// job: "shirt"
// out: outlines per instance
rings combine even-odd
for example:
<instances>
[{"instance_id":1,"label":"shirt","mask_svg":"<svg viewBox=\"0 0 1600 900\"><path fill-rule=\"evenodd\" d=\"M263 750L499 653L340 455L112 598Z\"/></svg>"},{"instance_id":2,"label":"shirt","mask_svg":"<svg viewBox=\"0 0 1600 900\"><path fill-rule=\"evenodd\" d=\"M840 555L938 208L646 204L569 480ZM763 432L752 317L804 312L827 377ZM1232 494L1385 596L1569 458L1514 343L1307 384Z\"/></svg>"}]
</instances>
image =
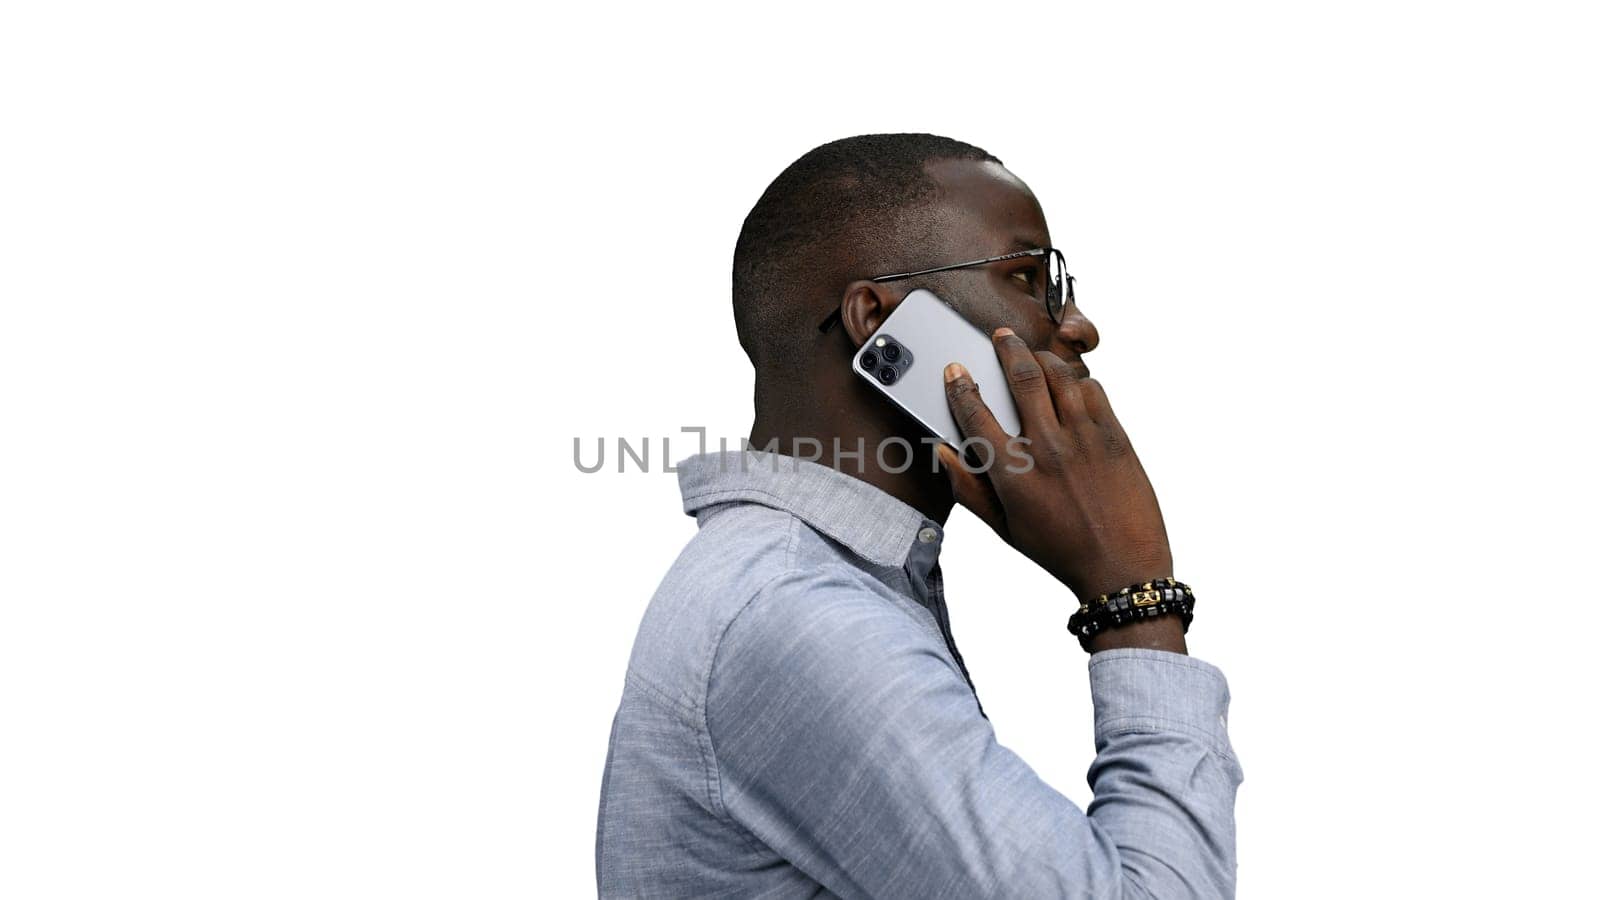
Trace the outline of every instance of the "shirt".
<instances>
[{"instance_id":1,"label":"shirt","mask_svg":"<svg viewBox=\"0 0 1600 900\"><path fill-rule=\"evenodd\" d=\"M1183 654L1143 649L1105 650L1088 656L1096 755L1087 773L1095 798L1084 811L1046 783L1015 753L998 743L951 635L937 562L945 530L913 508L849 474L806 460L751 450L692 456L677 469L684 508L699 525L644 611L629 658L602 779L594 854L600 897L735 898L1232 897L1236 875L1234 799L1243 774L1227 736L1228 686L1218 668ZM1083 652L1063 627L1063 652Z\"/></svg>"}]
</instances>

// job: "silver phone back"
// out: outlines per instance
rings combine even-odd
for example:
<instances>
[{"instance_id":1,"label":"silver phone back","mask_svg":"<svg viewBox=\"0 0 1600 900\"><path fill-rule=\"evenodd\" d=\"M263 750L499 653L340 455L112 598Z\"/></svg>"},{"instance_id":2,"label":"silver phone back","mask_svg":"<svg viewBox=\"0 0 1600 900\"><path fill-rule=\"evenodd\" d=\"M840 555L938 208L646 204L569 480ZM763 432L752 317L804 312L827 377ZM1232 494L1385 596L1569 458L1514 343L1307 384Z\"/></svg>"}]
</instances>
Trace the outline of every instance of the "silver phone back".
<instances>
[{"instance_id":1,"label":"silver phone back","mask_svg":"<svg viewBox=\"0 0 1600 900\"><path fill-rule=\"evenodd\" d=\"M943 376L944 366L957 361L968 370L1000 426L1010 435L1021 434L1020 422L1004 373L990 338L931 292L921 288L911 292L855 354L852 369L939 438L957 446L963 437L949 409ZM912 361L892 385L887 385L861 364L864 353L881 353L880 339L902 346Z\"/></svg>"}]
</instances>

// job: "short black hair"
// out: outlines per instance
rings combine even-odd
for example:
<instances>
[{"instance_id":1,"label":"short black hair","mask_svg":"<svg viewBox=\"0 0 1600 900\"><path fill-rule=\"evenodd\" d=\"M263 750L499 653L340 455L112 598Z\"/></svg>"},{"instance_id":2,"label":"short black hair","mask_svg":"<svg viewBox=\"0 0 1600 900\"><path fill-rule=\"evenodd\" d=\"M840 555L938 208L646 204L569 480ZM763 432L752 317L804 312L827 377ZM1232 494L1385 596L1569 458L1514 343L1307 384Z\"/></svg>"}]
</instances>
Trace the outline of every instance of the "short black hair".
<instances>
[{"instance_id":1,"label":"short black hair","mask_svg":"<svg viewBox=\"0 0 1600 900\"><path fill-rule=\"evenodd\" d=\"M735 245L732 275L733 306L740 344L759 371L765 365L779 362L827 312L815 308L814 296L834 274L830 258L855 259L859 248L871 247L870 254L905 259L919 239L919 224L906 214L936 199L939 184L923 168L936 159L964 159L1002 163L980 147L942 136L923 133L892 133L850 136L815 147L793 162L774 179L747 215Z\"/></svg>"}]
</instances>

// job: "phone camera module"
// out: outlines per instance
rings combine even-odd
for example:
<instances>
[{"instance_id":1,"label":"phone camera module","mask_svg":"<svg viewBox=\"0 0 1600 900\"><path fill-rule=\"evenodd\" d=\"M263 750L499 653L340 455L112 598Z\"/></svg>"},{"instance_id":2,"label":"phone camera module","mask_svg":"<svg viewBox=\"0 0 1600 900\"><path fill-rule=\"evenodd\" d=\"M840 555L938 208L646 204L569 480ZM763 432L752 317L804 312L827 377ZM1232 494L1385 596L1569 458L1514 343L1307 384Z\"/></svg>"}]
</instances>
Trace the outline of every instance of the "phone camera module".
<instances>
[{"instance_id":1,"label":"phone camera module","mask_svg":"<svg viewBox=\"0 0 1600 900\"><path fill-rule=\"evenodd\" d=\"M897 362L901 357L901 348L896 344L890 343L883 347L881 351L884 360L891 363Z\"/></svg>"},{"instance_id":2,"label":"phone camera module","mask_svg":"<svg viewBox=\"0 0 1600 900\"><path fill-rule=\"evenodd\" d=\"M873 351L867 351L860 356L860 364L863 369L870 371L876 369L878 362L878 357Z\"/></svg>"},{"instance_id":3,"label":"phone camera module","mask_svg":"<svg viewBox=\"0 0 1600 900\"><path fill-rule=\"evenodd\" d=\"M897 381L899 373L893 366L886 365L876 373L880 381L886 385L892 385Z\"/></svg>"}]
</instances>

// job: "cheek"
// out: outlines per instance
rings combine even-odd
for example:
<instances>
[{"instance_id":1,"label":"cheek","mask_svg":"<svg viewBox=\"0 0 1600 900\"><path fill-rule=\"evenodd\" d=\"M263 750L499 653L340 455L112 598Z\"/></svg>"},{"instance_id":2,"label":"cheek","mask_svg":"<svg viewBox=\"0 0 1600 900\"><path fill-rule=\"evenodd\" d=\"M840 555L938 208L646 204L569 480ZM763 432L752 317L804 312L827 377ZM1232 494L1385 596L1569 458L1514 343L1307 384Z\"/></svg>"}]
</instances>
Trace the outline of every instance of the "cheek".
<instances>
[{"instance_id":1,"label":"cheek","mask_svg":"<svg viewBox=\"0 0 1600 900\"><path fill-rule=\"evenodd\" d=\"M1027 331L1017 329L1028 343L1031 349L1035 352L1046 350L1051 350L1055 341L1056 331L1054 322L1045 317L1042 322L1036 319L1030 319Z\"/></svg>"}]
</instances>

